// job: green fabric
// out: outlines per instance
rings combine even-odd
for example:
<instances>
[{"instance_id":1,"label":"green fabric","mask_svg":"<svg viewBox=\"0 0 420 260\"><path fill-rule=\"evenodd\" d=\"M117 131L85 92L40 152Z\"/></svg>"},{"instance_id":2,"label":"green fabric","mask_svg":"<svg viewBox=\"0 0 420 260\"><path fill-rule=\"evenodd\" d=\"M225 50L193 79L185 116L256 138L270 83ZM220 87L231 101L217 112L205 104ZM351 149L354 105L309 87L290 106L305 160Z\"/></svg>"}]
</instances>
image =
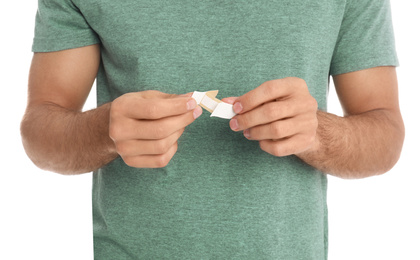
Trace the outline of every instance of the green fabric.
<instances>
[{"instance_id":1,"label":"green fabric","mask_svg":"<svg viewBox=\"0 0 420 260\"><path fill-rule=\"evenodd\" d=\"M329 0L227 1L157 0L153 1L135 0L40 0L33 48L33 52L48 52L100 43L102 59L97 79L98 105L111 101L124 93L153 89L164 92L181 94L193 91L219 90L219 97L239 96L269 80L291 76L305 79L312 95L317 99L320 109L326 109L329 76L376 66L397 65L388 0ZM326 199L327 179L324 174L307 165L294 156L277 158L260 150L258 142L250 141L229 129L228 120L211 118L205 110L203 115L186 129L179 141L179 150L167 167L160 169L137 169L129 167L119 158L93 173L93 210L95 259L327 259L328 236Z\"/></svg>"}]
</instances>

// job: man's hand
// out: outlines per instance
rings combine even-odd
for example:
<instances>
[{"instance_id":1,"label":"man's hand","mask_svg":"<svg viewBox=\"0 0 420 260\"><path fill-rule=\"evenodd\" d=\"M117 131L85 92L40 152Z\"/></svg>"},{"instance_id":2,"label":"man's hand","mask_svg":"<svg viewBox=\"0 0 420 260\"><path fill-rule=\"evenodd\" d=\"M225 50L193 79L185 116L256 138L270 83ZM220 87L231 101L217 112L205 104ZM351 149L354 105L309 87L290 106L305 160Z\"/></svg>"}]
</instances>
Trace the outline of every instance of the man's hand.
<instances>
[{"instance_id":1,"label":"man's hand","mask_svg":"<svg viewBox=\"0 0 420 260\"><path fill-rule=\"evenodd\" d=\"M334 76L334 82L345 116L341 117L325 112L317 111L317 103L309 93L305 81L295 78L288 78L266 82L257 88L240 97L227 98L222 101L233 104L234 111L239 114L230 121L231 128L235 131L243 130L246 137L251 140L258 140L262 149L267 152L276 156L282 156L294 154L308 164L323 172L343 178L362 178L384 173L392 168L398 160L404 140L404 125L399 108L398 97L398 85L395 67L377 67Z\"/></svg>"},{"instance_id":2,"label":"man's hand","mask_svg":"<svg viewBox=\"0 0 420 260\"><path fill-rule=\"evenodd\" d=\"M186 126L201 114L202 110L189 95L170 95L155 91L148 91L126 94L97 108L82 112L83 105L90 91L98 70L100 62L100 45L92 45L79 48L47 53L35 53L33 59L29 79L28 106L21 125L22 141L29 158L40 168L64 174L78 174L93 171L109 163L120 155L128 165L135 167L163 167L169 162L177 149L177 141Z\"/></svg>"},{"instance_id":3,"label":"man's hand","mask_svg":"<svg viewBox=\"0 0 420 260\"><path fill-rule=\"evenodd\" d=\"M264 83L255 89L237 98L227 98L223 101L233 104L233 109L238 115L233 118L230 122L230 126L233 131L243 131L244 136L250 140L255 140L259 141L261 149L275 156L284 156L301 153L311 148L315 145L318 124L317 115L317 102L310 94L307 86L304 80L297 78L285 78L269 81Z\"/></svg>"},{"instance_id":4,"label":"man's hand","mask_svg":"<svg viewBox=\"0 0 420 260\"><path fill-rule=\"evenodd\" d=\"M142 92L125 94L112 102L110 113L110 137L114 141L118 155L120 155L127 165L139 168L156 168L165 167L174 155L177 150L177 141L182 134L186 126L192 123L195 119L201 115L202 110L191 97L172 95L156 91L146 91Z\"/></svg>"}]
</instances>

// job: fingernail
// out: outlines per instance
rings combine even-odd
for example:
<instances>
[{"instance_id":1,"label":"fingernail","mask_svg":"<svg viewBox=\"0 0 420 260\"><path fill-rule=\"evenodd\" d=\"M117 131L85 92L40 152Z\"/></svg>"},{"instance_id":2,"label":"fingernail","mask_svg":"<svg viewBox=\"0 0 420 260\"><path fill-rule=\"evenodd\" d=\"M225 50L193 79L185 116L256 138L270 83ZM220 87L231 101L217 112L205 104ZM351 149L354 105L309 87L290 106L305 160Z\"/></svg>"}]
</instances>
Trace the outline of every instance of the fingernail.
<instances>
[{"instance_id":1,"label":"fingernail","mask_svg":"<svg viewBox=\"0 0 420 260\"><path fill-rule=\"evenodd\" d=\"M196 106L197 105L195 100L193 99L192 99L188 101L187 104L187 109L190 110L194 109Z\"/></svg>"},{"instance_id":2,"label":"fingernail","mask_svg":"<svg viewBox=\"0 0 420 260\"><path fill-rule=\"evenodd\" d=\"M194 111L193 110L193 115L194 119L198 118L202 113L202 109L200 107L196 107Z\"/></svg>"},{"instance_id":3,"label":"fingernail","mask_svg":"<svg viewBox=\"0 0 420 260\"><path fill-rule=\"evenodd\" d=\"M230 125L231 129L235 131L239 129L238 123L236 119L232 119L230 122Z\"/></svg>"},{"instance_id":4,"label":"fingernail","mask_svg":"<svg viewBox=\"0 0 420 260\"><path fill-rule=\"evenodd\" d=\"M235 113L240 113L243 109L243 107L241 103L240 102L236 102L233 106L233 109Z\"/></svg>"},{"instance_id":5,"label":"fingernail","mask_svg":"<svg viewBox=\"0 0 420 260\"><path fill-rule=\"evenodd\" d=\"M250 138L250 130L249 129L245 129L243 132L244 136L248 139Z\"/></svg>"}]
</instances>

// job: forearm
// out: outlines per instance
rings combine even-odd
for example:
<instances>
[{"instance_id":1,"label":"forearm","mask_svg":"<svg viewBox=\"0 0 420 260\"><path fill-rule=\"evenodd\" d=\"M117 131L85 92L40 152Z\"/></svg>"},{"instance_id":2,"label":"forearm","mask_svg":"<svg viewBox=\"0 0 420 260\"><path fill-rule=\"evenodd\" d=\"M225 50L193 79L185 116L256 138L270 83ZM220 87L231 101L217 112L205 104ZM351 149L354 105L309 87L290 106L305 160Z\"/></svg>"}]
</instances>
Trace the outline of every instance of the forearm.
<instances>
[{"instance_id":1,"label":"forearm","mask_svg":"<svg viewBox=\"0 0 420 260\"><path fill-rule=\"evenodd\" d=\"M318 125L316 145L312 149L297 155L305 162L326 173L343 178L361 178L381 174L391 169L398 160L401 150L404 138L404 127L400 115L386 110L374 110L359 115L340 117L324 112L318 111Z\"/></svg>"},{"instance_id":2,"label":"forearm","mask_svg":"<svg viewBox=\"0 0 420 260\"><path fill-rule=\"evenodd\" d=\"M109 138L109 114L110 104L106 104L96 109L85 112L78 112L69 110L53 104L41 104L27 110L21 125L21 131L24 147L31 160L39 167L43 169L64 174L76 174L89 172L99 168L108 163L117 157L115 150L113 141Z\"/></svg>"}]
</instances>

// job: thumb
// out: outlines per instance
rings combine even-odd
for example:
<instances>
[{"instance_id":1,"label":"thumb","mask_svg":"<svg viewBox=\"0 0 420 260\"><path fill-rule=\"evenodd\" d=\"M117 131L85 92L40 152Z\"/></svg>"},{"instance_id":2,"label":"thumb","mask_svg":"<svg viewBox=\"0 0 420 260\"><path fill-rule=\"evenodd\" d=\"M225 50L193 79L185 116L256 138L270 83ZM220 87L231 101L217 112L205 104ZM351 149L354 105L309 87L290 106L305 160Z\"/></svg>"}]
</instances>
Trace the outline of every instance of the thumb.
<instances>
[{"instance_id":1,"label":"thumb","mask_svg":"<svg viewBox=\"0 0 420 260\"><path fill-rule=\"evenodd\" d=\"M234 103L238 98L239 97L227 97L222 99L221 100L221 101L226 103L231 104L233 105Z\"/></svg>"}]
</instances>

